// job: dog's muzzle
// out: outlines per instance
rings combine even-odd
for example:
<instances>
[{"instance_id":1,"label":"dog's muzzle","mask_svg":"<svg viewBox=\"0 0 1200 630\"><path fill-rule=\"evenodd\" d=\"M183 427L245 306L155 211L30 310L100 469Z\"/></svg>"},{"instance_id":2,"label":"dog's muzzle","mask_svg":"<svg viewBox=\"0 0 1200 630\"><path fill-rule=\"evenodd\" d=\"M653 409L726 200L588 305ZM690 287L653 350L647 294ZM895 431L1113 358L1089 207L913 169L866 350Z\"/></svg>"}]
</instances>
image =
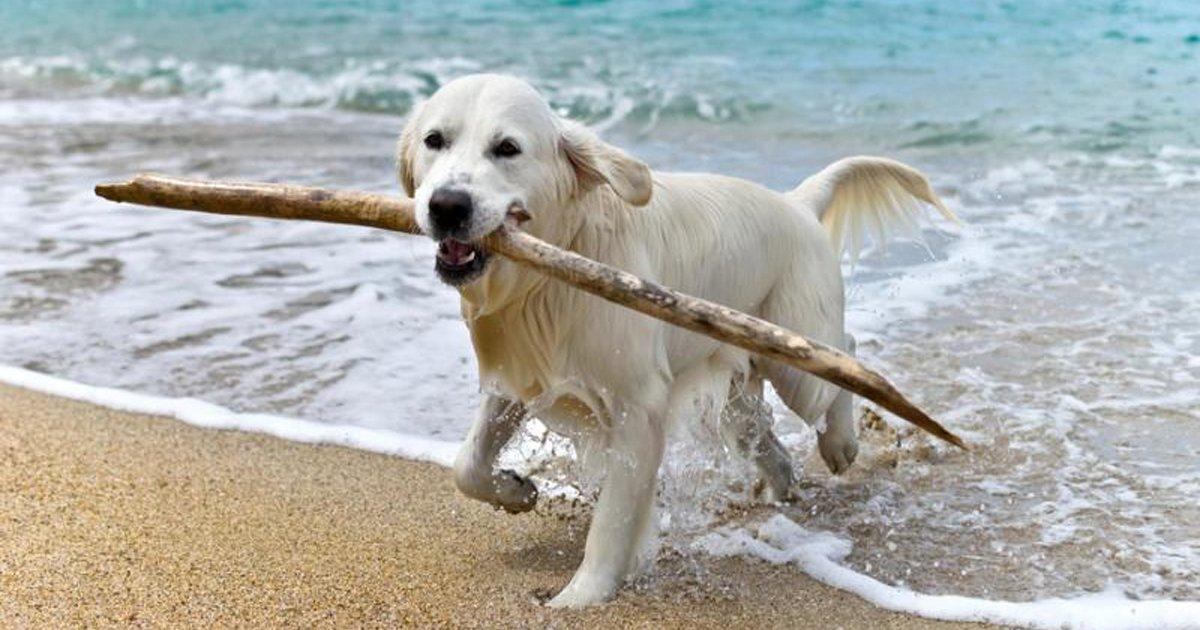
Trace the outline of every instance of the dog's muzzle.
<instances>
[{"instance_id":1,"label":"dog's muzzle","mask_svg":"<svg viewBox=\"0 0 1200 630\"><path fill-rule=\"evenodd\" d=\"M480 227L472 224L486 218L476 215L480 212L471 193L457 188L445 187L433 191L428 203L428 228L433 238L439 242L435 269L442 280L453 286L462 286L478 278L485 270L489 260L489 253L477 244L478 234L472 232ZM518 198L509 203L502 220L518 225L530 220L531 216L524 202Z\"/></svg>"},{"instance_id":2,"label":"dog's muzzle","mask_svg":"<svg viewBox=\"0 0 1200 630\"><path fill-rule=\"evenodd\" d=\"M469 240L470 225L475 212L474 201L470 193L456 188L444 187L433 191L428 203L429 227L433 237L439 241L435 269L442 281L453 286L460 286L473 280L481 274L486 264L487 253Z\"/></svg>"}]
</instances>

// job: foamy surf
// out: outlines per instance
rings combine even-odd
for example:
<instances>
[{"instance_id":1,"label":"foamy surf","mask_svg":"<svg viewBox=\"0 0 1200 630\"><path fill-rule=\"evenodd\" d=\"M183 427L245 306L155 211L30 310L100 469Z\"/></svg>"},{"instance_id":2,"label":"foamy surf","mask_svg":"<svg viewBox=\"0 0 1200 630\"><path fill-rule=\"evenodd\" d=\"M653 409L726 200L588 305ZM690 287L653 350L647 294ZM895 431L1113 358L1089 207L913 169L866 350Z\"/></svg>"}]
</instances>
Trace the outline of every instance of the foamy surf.
<instances>
[{"instance_id":1,"label":"foamy surf","mask_svg":"<svg viewBox=\"0 0 1200 630\"><path fill-rule=\"evenodd\" d=\"M390 431L347 425L339 425L266 414L240 413L194 398L176 398L157 396L79 383L16 367L0 366L0 382L47 394L126 412L168 417L196 427L221 430L236 430L267 435L300 443L335 445L447 466L451 466L459 443L427 438Z\"/></svg>"},{"instance_id":2,"label":"foamy surf","mask_svg":"<svg viewBox=\"0 0 1200 630\"><path fill-rule=\"evenodd\" d=\"M739 555L758 558L774 564L795 564L811 577L830 586L852 593L882 608L947 621L975 621L1040 628L1133 629L1183 629L1200 627L1200 602L1164 600L1131 600L1115 589L1073 598L1053 598L1024 602L998 601L952 595L928 595L888 585L838 564L850 554L851 542L825 532L810 531L782 515L775 515L756 528L721 529L696 540L695 547L716 556Z\"/></svg>"},{"instance_id":3,"label":"foamy surf","mask_svg":"<svg viewBox=\"0 0 1200 630\"><path fill-rule=\"evenodd\" d=\"M828 532L810 531L779 513L757 526L723 527L697 538L692 545L693 550L715 556L744 556L778 564L793 564L815 580L856 595L881 608L940 620L989 622L1038 628L1139 629L1183 629L1200 627L1200 601L1131 600L1115 589L1074 598L1050 598L1025 602L999 601L953 595L929 595L886 584L842 565L851 552L852 542ZM450 467L460 444L390 431L324 423L268 414L240 413L194 398L170 398L84 384L12 366L0 366L0 382L43 393L121 411L166 417L200 428L258 433L300 443L336 445ZM569 488L550 488L549 496L575 497Z\"/></svg>"}]
</instances>

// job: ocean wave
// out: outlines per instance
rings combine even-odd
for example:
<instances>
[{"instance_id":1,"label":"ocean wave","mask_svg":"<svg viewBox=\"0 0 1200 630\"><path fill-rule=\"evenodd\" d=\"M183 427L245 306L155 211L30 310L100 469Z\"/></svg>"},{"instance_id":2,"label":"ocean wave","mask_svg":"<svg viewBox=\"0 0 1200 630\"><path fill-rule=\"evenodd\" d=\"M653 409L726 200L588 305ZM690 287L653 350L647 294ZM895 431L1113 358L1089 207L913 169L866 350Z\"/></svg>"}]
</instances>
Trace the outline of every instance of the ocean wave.
<instances>
[{"instance_id":1,"label":"ocean wave","mask_svg":"<svg viewBox=\"0 0 1200 630\"><path fill-rule=\"evenodd\" d=\"M0 92L28 96L64 95L91 96L194 97L214 104L256 107L328 108L362 112L403 115L449 80L466 74L491 70L486 64L463 57L437 58L408 62L348 60L336 71L311 71L293 68L263 68L227 63L200 63L174 57L92 60L62 55L37 57L18 56L0 59ZM770 107L763 101L680 89L662 81L604 81L600 78L614 73L602 67L584 67L567 78L533 79L558 113L604 128L624 121L644 126L671 119L722 122L743 120Z\"/></svg>"}]
</instances>

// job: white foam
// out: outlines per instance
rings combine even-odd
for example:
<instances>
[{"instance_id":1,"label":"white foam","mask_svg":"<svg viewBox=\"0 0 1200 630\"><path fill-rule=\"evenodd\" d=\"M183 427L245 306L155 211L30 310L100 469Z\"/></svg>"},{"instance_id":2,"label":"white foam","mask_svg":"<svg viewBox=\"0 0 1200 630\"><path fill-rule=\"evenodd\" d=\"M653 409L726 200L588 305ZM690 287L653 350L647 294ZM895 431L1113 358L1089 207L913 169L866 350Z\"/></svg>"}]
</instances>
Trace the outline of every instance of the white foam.
<instances>
[{"instance_id":1,"label":"white foam","mask_svg":"<svg viewBox=\"0 0 1200 630\"><path fill-rule=\"evenodd\" d=\"M782 515L776 515L758 527L754 533L742 528L726 529L706 535L695 543L699 549L718 556L744 555L762 559L773 564L794 563L815 579L830 586L853 593L882 608L938 619L956 621L975 621L1043 628L1135 629L1200 628L1200 602L1163 600L1132 600L1115 590L1068 599L1056 598L1025 602L999 601L950 595L927 595L888 585L839 564L852 551L850 542L825 532L811 532Z\"/></svg>"},{"instance_id":2,"label":"white foam","mask_svg":"<svg viewBox=\"0 0 1200 630\"><path fill-rule=\"evenodd\" d=\"M267 414L238 413L217 405L193 398L169 398L83 384L15 367L0 366L0 382L73 400L83 401L116 410L169 417L197 427L226 430L238 430L269 435L291 441L315 444L331 444L447 466L451 465L458 448L458 443L405 434L398 432L354 426L331 424Z\"/></svg>"},{"instance_id":3,"label":"white foam","mask_svg":"<svg viewBox=\"0 0 1200 630\"><path fill-rule=\"evenodd\" d=\"M78 98L29 98L0 100L0 127L14 127L65 124L183 124L191 122L243 122L280 123L302 111L287 102L273 108L255 107L258 103L245 99L228 98L223 100L211 99L205 102L186 97L164 97L156 99L137 98L129 96L111 95L107 96L82 96ZM347 111L321 113L332 120L351 120L362 115Z\"/></svg>"}]
</instances>

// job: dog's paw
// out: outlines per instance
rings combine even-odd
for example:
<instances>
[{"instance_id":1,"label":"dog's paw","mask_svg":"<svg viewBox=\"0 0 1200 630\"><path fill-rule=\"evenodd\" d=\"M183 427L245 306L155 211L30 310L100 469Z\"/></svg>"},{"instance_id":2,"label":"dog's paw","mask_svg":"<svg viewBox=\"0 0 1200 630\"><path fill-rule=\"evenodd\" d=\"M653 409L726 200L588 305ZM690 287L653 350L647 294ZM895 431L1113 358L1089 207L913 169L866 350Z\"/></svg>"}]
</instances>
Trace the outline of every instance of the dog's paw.
<instances>
[{"instance_id":1,"label":"dog's paw","mask_svg":"<svg viewBox=\"0 0 1200 630\"><path fill-rule=\"evenodd\" d=\"M796 498L791 489L791 483L771 483L764 480L762 490L759 498L763 503L771 505L783 503L790 503Z\"/></svg>"},{"instance_id":2,"label":"dog's paw","mask_svg":"<svg viewBox=\"0 0 1200 630\"><path fill-rule=\"evenodd\" d=\"M818 449L823 459L833 474L840 474L846 471L855 460L858 452L857 438L852 431L848 433L832 430L828 430L818 435Z\"/></svg>"},{"instance_id":3,"label":"dog's paw","mask_svg":"<svg viewBox=\"0 0 1200 630\"><path fill-rule=\"evenodd\" d=\"M767 504L789 503L795 498L792 489L796 479L794 470L789 459L785 459L765 469L760 468L760 476L756 493L761 501Z\"/></svg>"},{"instance_id":4,"label":"dog's paw","mask_svg":"<svg viewBox=\"0 0 1200 630\"><path fill-rule=\"evenodd\" d=\"M601 604L611 600L615 596L618 585L617 581L580 573L576 573L566 587L545 605L552 608L581 608Z\"/></svg>"},{"instance_id":5,"label":"dog's paw","mask_svg":"<svg viewBox=\"0 0 1200 630\"><path fill-rule=\"evenodd\" d=\"M496 492L494 504L500 508L511 514L519 514L533 509L537 503L538 495L537 487L528 477L524 477L511 470L506 469L500 471L495 480L495 488Z\"/></svg>"}]
</instances>

